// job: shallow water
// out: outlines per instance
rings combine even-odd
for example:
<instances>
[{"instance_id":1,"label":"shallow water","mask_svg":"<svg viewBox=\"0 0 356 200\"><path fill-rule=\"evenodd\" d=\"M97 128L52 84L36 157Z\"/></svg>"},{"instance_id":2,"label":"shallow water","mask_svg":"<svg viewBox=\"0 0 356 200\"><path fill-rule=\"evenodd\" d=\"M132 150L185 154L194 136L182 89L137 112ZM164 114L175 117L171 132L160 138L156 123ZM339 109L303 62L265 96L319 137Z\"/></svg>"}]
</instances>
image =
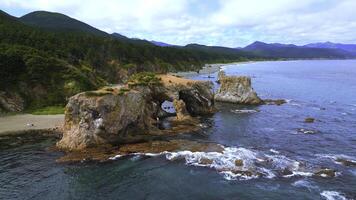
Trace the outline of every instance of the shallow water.
<instances>
[{"instance_id":1,"label":"shallow water","mask_svg":"<svg viewBox=\"0 0 356 200\"><path fill-rule=\"evenodd\" d=\"M202 135L185 136L189 139L219 143L224 146L224 152L216 153L169 152L158 155L134 155L120 158L107 163L56 164L55 160L63 154L47 149L55 143L54 139L42 137L30 142L20 142L13 138L2 138L0 150L0 199L287 199L356 199L356 167L342 165L336 158L343 158L351 161L356 159L356 60L347 60L343 61L307 61L261 62L228 66L224 67L228 75L250 75L255 89L262 98L279 98L288 99L288 103L281 106L241 106L229 104L216 104L220 111L212 117L203 120L208 127ZM265 175L255 177L232 174L224 170L237 167L233 164L236 159L244 159L244 167ZM338 176L329 178L309 176L320 168L336 169ZM292 170L295 175L285 176L279 172L285 168ZM203 165L198 162L203 158L207 158L214 161L210 164ZM315 123L308 124L303 122L308 116L316 119ZM300 129L313 130L316 134L303 134ZM195 79L209 79L204 75L191 77Z\"/></svg>"}]
</instances>

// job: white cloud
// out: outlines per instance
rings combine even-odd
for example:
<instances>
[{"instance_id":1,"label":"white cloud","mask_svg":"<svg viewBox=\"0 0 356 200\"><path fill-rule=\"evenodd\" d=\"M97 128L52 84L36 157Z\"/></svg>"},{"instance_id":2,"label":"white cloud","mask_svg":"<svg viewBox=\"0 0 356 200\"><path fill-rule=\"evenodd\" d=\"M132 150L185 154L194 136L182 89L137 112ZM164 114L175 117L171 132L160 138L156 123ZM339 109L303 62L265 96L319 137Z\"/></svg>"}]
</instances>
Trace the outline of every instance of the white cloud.
<instances>
[{"instance_id":1,"label":"white cloud","mask_svg":"<svg viewBox=\"0 0 356 200\"><path fill-rule=\"evenodd\" d=\"M17 9L21 9L26 11L41 10L60 12L78 19L109 32L117 32L132 37L145 38L149 40L156 40L176 44L199 43L211 45L222 45L234 47L245 45L256 40L271 42L296 43L301 44L310 42L331 40L337 42L356 42L354 31L356 27L356 17L354 13L356 6L356 0L230 0L206 0L202 1L196 0L107 0L99 2L92 0L80 0L76 1L70 0L53 1L37 0L0 0L0 6L10 12L18 13Z\"/></svg>"}]
</instances>

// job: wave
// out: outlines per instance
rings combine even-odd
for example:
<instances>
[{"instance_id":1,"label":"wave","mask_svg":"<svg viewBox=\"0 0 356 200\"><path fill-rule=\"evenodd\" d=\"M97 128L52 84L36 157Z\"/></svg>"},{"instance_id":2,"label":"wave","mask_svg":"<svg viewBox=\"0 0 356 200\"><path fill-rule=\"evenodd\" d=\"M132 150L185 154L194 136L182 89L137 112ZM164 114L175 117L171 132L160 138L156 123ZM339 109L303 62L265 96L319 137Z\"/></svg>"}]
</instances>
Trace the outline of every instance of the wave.
<instances>
[{"instance_id":1,"label":"wave","mask_svg":"<svg viewBox=\"0 0 356 200\"><path fill-rule=\"evenodd\" d=\"M280 154L277 150L271 150L271 154L244 148L230 147L221 146L224 150L220 152L194 152L186 150L185 151L169 152L165 151L160 153L134 153L129 155L154 157L155 156L163 156L170 161L175 161L179 160L184 161L186 165L200 167L207 167L215 170L227 180L246 180L258 178L265 178L272 179L277 177L282 178L288 178L297 176L300 177L309 177L315 175L316 168L306 168L305 164L299 161L292 159ZM121 156L113 157L110 159L120 158Z\"/></svg>"},{"instance_id":2,"label":"wave","mask_svg":"<svg viewBox=\"0 0 356 200\"><path fill-rule=\"evenodd\" d=\"M319 187L314 185L310 182L306 180L302 179L304 180L300 180L296 181L293 183L292 184L294 187L305 188L309 190L310 191L319 189Z\"/></svg>"},{"instance_id":3,"label":"wave","mask_svg":"<svg viewBox=\"0 0 356 200\"><path fill-rule=\"evenodd\" d=\"M241 110L237 109L235 110L231 110L231 112L238 114L243 114L256 113L261 111L258 110L246 110L248 109Z\"/></svg>"},{"instance_id":4,"label":"wave","mask_svg":"<svg viewBox=\"0 0 356 200\"><path fill-rule=\"evenodd\" d=\"M319 194L327 200L347 200L347 198L339 193L340 192L332 191L324 191Z\"/></svg>"}]
</instances>

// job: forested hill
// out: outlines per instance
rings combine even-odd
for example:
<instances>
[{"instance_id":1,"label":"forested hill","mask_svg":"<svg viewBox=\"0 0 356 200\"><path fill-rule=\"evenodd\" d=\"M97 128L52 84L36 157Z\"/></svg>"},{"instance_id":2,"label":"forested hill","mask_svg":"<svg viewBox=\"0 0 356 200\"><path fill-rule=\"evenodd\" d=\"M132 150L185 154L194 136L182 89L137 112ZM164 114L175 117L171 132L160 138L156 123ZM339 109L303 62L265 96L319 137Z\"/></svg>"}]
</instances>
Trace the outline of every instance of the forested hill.
<instances>
[{"instance_id":1,"label":"forested hill","mask_svg":"<svg viewBox=\"0 0 356 200\"><path fill-rule=\"evenodd\" d=\"M97 29L89 25L75 19L69 17L60 13L49 12L45 11L36 11L25 15L19 18L19 21L23 22L25 24L37 27L44 28L57 31L76 31L85 32L100 36L104 36L108 35L107 33Z\"/></svg>"},{"instance_id":2,"label":"forested hill","mask_svg":"<svg viewBox=\"0 0 356 200\"><path fill-rule=\"evenodd\" d=\"M118 38L117 36L99 32L95 28L62 14L46 12L34 12L19 18L11 16L1 10L0 15L0 78L0 102L15 100L23 100L25 108L34 107L39 107L56 104L64 104L67 98L81 91L94 89L109 83L117 83L126 79L129 74L141 71L150 71L161 72L185 70L195 70L201 67L204 63L237 61L257 58L252 55L242 55L238 52L234 54L219 52L211 52L203 50L175 47L160 47L144 41ZM0 111L10 109L0 103Z\"/></svg>"}]
</instances>

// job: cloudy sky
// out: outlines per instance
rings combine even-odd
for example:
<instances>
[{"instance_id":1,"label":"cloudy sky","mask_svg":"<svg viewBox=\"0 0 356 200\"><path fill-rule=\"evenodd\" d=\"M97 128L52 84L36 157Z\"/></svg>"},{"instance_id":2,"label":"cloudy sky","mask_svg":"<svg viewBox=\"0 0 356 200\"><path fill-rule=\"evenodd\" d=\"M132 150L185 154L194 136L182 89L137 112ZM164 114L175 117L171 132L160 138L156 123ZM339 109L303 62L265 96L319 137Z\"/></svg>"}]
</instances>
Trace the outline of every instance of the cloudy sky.
<instances>
[{"instance_id":1,"label":"cloudy sky","mask_svg":"<svg viewBox=\"0 0 356 200\"><path fill-rule=\"evenodd\" d=\"M348 43L356 43L356 0L104 0L100 1L94 0L62 0L58 1L48 0L0 0L0 9L18 17L35 10L44 10L63 13L110 33L117 32L130 37L161 41L168 43L182 45L190 43L198 43L208 45L216 45L233 47L244 46L254 41L306 44L311 42L328 41Z\"/></svg>"}]
</instances>

